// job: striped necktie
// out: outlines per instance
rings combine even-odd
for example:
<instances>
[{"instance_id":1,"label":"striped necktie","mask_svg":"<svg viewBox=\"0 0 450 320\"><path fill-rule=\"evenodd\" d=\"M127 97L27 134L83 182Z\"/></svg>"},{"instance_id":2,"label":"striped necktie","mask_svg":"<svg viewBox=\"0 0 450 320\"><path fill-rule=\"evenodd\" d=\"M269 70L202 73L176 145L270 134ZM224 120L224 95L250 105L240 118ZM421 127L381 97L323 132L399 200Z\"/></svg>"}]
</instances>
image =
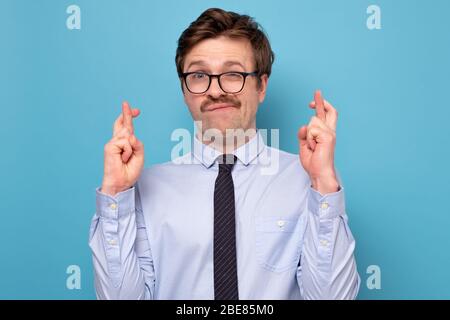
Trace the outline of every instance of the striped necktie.
<instances>
[{"instance_id":1,"label":"striped necktie","mask_svg":"<svg viewBox=\"0 0 450 320\"><path fill-rule=\"evenodd\" d=\"M235 209L234 186L231 172L237 158L233 155L223 155L218 158L219 168L219 172L215 182L214 197L214 288L215 300L239 300L238 291L237 267L236 254L236 239L235 216Z\"/></svg>"}]
</instances>

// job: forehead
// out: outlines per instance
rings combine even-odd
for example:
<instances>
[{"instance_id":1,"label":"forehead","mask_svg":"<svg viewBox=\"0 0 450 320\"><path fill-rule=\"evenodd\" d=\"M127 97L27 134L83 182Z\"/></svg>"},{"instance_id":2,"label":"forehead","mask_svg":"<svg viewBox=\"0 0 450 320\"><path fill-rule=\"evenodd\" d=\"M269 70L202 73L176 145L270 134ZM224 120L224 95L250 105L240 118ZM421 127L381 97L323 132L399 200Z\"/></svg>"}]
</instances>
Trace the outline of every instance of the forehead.
<instances>
[{"instance_id":1,"label":"forehead","mask_svg":"<svg viewBox=\"0 0 450 320\"><path fill-rule=\"evenodd\" d=\"M212 68L219 68L228 65L232 65L233 62L238 62L245 68L252 68L254 64L253 50L249 41L245 39L234 39L224 36L223 36L212 39L207 39L200 42L189 51L185 58L184 69L186 70L191 64L203 65Z\"/></svg>"}]
</instances>

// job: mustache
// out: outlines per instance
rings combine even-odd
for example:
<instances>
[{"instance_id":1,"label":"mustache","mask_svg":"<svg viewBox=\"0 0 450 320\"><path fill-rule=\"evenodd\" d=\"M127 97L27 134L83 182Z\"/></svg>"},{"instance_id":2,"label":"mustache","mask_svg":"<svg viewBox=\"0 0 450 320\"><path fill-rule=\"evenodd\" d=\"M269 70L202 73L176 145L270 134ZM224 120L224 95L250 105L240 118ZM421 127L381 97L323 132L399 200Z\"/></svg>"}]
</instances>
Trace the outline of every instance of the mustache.
<instances>
[{"instance_id":1,"label":"mustache","mask_svg":"<svg viewBox=\"0 0 450 320\"><path fill-rule=\"evenodd\" d=\"M214 98L210 96L208 96L206 100L201 104L200 109L202 112L206 111L207 107L213 104L220 103L225 103L230 104L237 108L241 107L241 102L237 99L231 96L219 96L218 98Z\"/></svg>"}]
</instances>

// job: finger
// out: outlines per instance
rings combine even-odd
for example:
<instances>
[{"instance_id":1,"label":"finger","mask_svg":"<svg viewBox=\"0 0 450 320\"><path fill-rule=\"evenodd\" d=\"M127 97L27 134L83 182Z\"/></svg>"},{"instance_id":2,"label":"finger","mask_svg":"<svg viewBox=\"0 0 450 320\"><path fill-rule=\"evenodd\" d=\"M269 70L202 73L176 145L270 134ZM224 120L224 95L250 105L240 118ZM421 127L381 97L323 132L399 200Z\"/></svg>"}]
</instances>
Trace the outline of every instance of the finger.
<instances>
[{"instance_id":1,"label":"finger","mask_svg":"<svg viewBox=\"0 0 450 320\"><path fill-rule=\"evenodd\" d=\"M307 140L308 146L311 151L314 151L316 147L316 140L315 142L314 138L307 136Z\"/></svg>"},{"instance_id":2,"label":"finger","mask_svg":"<svg viewBox=\"0 0 450 320\"><path fill-rule=\"evenodd\" d=\"M124 138L120 139L114 139L109 142L105 147L105 152L111 153L114 154L120 154L122 158L122 161L126 163L131 155L133 150L132 149L128 139L127 138Z\"/></svg>"},{"instance_id":3,"label":"finger","mask_svg":"<svg viewBox=\"0 0 450 320\"><path fill-rule=\"evenodd\" d=\"M114 138L123 127L123 113L121 113L119 117L115 120L113 127L113 136Z\"/></svg>"},{"instance_id":4,"label":"finger","mask_svg":"<svg viewBox=\"0 0 450 320\"><path fill-rule=\"evenodd\" d=\"M309 139L308 136L308 130L307 126L303 126L299 131L298 136L300 143L301 148L305 148L310 150L314 150L315 146L315 142L313 139Z\"/></svg>"},{"instance_id":5,"label":"finger","mask_svg":"<svg viewBox=\"0 0 450 320\"><path fill-rule=\"evenodd\" d=\"M307 146L307 126L302 126L299 131L298 133L298 137L300 141L300 144L303 148L303 146Z\"/></svg>"},{"instance_id":6,"label":"finger","mask_svg":"<svg viewBox=\"0 0 450 320\"><path fill-rule=\"evenodd\" d=\"M123 125L127 128L128 128L131 133L135 132L134 131L132 120L132 113L130 108L128 102L124 101L122 105L123 121Z\"/></svg>"},{"instance_id":7,"label":"finger","mask_svg":"<svg viewBox=\"0 0 450 320\"><path fill-rule=\"evenodd\" d=\"M326 125L330 127L330 129L335 130L336 130L337 121L338 117L338 113L336 109L326 100L324 100L324 106L326 117L326 122L325 120ZM310 108L315 109L316 104L313 100L309 105Z\"/></svg>"},{"instance_id":8,"label":"finger","mask_svg":"<svg viewBox=\"0 0 450 320\"><path fill-rule=\"evenodd\" d=\"M144 152L144 148L143 143L136 138L136 136L132 135L129 139L129 141L134 153L138 156L142 155Z\"/></svg>"},{"instance_id":9,"label":"finger","mask_svg":"<svg viewBox=\"0 0 450 320\"><path fill-rule=\"evenodd\" d=\"M309 126L314 126L319 128L326 132L328 132L331 130L324 121L320 119L316 116L312 116L310 121L309 124Z\"/></svg>"},{"instance_id":10,"label":"finger","mask_svg":"<svg viewBox=\"0 0 450 320\"><path fill-rule=\"evenodd\" d=\"M122 129L123 125L123 111L115 121L113 127L113 136L116 136L118 132ZM140 112L140 110L138 109L132 109L132 117L134 118L139 116Z\"/></svg>"},{"instance_id":11,"label":"finger","mask_svg":"<svg viewBox=\"0 0 450 320\"><path fill-rule=\"evenodd\" d=\"M298 137L300 145L300 150L301 156L306 156L310 154L311 154L311 149L308 143L307 138L307 126L302 126L298 132Z\"/></svg>"},{"instance_id":12,"label":"finger","mask_svg":"<svg viewBox=\"0 0 450 320\"><path fill-rule=\"evenodd\" d=\"M134 118L138 116L139 116L140 112L140 110L136 108L132 109L131 108L132 113L132 117Z\"/></svg>"},{"instance_id":13,"label":"finger","mask_svg":"<svg viewBox=\"0 0 450 320\"><path fill-rule=\"evenodd\" d=\"M308 126L308 137L309 139L313 139L316 144L330 144L328 143L334 144L336 139L336 133L322 123L322 126L315 124L311 124L309 125Z\"/></svg>"},{"instance_id":14,"label":"finger","mask_svg":"<svg viewBox=\"0 0 450 320\"><path fill-rule=\"evenodd\" d=\"M119 140L115 143L117 144L121 147L123 151L121 156L124 163L127 163L131 156L133 152L132 148L130 144L129 139L125 138L123 138Z\"/></svg>"},{"instance_id":15,"label":"finger","mask_svg":"<svg viewBox=\"0 0 450 320\"><path fill-rule=\"evenodd\" d=\"M315 140L318 135L317 132L313 131L313 128L310 126L308 126L307 129L307 137L306 137L309 148L313 151L314 151L317 143L316 140Z\"/></svg>"},{"instance_id":16,"label":"finger","mask_svg":"<svg viewBox=\"0 0 450 320\"><path fill-rule=\"evenodd\" d=\"M338 114L337 110L331 105L328 101L324 100L324 105L326 113L326 123L331 129L336 130Z\"/></svg>"},{"instance_id":17,"label":"finger","mask_svg":"<svg viewBox=\"0 0 450 320\"><path fill-rule=\"evenodd\" d=\"M113 138L118 139L125 138L129 138L131 135L131 133L128 128L124 127L122 127L116 134Z\"/></svg>"},{"instance_id":18,"label":"finger","mask_svg":"<svg viewBox=\"0 0 450 320\"><path fill-rule=\"evenodd\" d=\"M320 90L316 90L314 95L314 99L316 108L316 114L320 119L324 120L326 119L324 105L322 95Z\"/></svg>"}]
</instances>

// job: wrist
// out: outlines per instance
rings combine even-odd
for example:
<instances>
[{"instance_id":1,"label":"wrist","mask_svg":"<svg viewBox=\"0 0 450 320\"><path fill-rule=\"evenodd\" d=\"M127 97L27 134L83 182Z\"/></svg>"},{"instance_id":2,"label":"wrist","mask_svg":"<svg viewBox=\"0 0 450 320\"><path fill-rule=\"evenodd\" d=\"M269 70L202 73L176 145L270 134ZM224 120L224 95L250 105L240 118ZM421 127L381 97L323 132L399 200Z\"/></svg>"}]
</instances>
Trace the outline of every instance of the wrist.
<instances>
[{"instance_id":1,"label":"wrist","mask_svg":"<svg viewBox=\"0 0 450 320\"><path fill-rule=\"evenodd\" d=\"M312 188L319 192L322 195L339 191L340 187L337 179L335 175L331 173L331 175L319 177L311 178Z\"/></svg>"},{"instance_id":2,"label":"wrist","mask_svg":"<svg viewBox=\"0 0 450 320\"><path fill-rule=\"evenodd\" d=\"M118 193L116 189L109 188L105 187L101 187L100 192L114 197L114 196Z\"/></svg>"},{"instance_id":3,"label":"wrist","mask_svg":"<svg viewBox=\"0 0 450 320\"><path fill-rule=\"evenodd\" d=\"M116 194L122 191L128 189L126 188L119 188L114 186L110 186L108 185L102 184L101 190L99 191L103 193L114 197Z\"/></svg>"}]
</instances>

